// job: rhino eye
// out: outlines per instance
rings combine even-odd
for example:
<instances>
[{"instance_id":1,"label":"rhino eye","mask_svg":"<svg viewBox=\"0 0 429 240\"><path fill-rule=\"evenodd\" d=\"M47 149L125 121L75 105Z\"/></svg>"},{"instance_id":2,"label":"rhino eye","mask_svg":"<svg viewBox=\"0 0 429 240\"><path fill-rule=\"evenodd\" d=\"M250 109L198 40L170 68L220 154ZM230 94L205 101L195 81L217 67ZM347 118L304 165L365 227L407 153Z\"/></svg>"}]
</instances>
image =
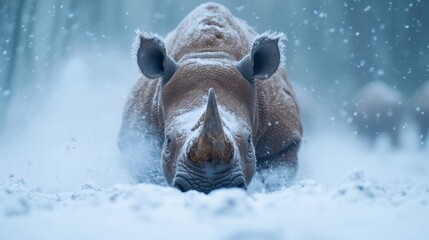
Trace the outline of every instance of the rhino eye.
<instances>
[{"instance_id":1,"label":"rhino eye","mask_svg":"<svg viewBox=\"0 0 429 240\"><path fill-rule=\"evenodd\" d=\"M171 152L171 139L169 135L166 135L166 137L164 145L164 152L166 156L169 156Z\"/></svg>"},{"instance_id":2,"label":"rhino eye","mask_svg":"<svg viewBox=\"0 0 429 240\"><path fill-rule=\"evenodd\" d=\"M252 137L253 136L249 135L247 141L247 151L248 153L252 153L253 151Z\"/></svg>"}]
</instances>

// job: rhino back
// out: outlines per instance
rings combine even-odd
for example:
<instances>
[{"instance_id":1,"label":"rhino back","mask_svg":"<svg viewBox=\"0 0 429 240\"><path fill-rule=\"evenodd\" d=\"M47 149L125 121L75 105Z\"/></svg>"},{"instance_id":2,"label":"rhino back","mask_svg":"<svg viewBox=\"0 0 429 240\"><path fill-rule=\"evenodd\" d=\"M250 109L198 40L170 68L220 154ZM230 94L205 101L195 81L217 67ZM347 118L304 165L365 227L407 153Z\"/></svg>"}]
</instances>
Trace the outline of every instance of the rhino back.
<instances>
[{"instance_id":1,"label":"rhino back","mask_svg":"<svg viewBox=\"0 0 429 240\"><path fill-rule=\"evenodd\" d=\"M221 5L214 3L207 3L201 5L188 14L176 28L176 29L169 33L165 39L167 51L174 60L179 61L185 54L200 52L224 52L230 55L237 60L242 59L250 50L256 34L246 22L233 16L228 9Z\"/></svg>"},{"instance_id":2,"label":"rhino back","mask_svg":"<svg viewBox=\"0 0 429 240\"><path fill-rule=\"evenodd\" d=\"M375 81L369 83L363 87L353 96L350 111L353 116L353 120L358 131L364 133L371 134L375 137L374 133L384 132L392 134L396 132L402 122L403 114L402 94L397 90L391 87L385 83L380 81Z\"/></svg>"}]
</instances>

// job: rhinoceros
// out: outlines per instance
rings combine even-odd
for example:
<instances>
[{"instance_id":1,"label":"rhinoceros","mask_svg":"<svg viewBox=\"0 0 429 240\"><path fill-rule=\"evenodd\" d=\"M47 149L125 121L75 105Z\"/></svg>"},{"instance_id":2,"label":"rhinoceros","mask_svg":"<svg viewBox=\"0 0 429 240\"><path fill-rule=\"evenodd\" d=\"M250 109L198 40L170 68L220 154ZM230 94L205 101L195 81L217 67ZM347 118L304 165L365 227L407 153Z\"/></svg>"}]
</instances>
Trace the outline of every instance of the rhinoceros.
<instances>
[{"instance_id":1,"label":"rhinoceros","mask_svg":"<svg viewBox=\"0 0 429 240\"><path fill-rule=\"evenodd\" d=\"M421 145L422 147L426 144L428 139L429 123L429 81L428 81L418 88L415 94L414 103L415 105L414 118L416 121L419 132Z\"/></svg>"},{"instance_id":2,"label":"rhinoceros","mask_svg":"<svg viewBox=\"0 0 429 240\"><path fill-rule=\"evenodd\" d=\"M358 134L366 136L371 146L380 134L385 134L389 135L391 146L395 148L399 147L399 131L400 131L403 114L403 107L402 96L400 92L381 81L376 81L368 83L364 86L354 95L350 109L353 116L353 120Z\"/></svg>"},{"instance_id":3,"label":"rhinoceros","mask_svg":"<svg viewBox=\"0 0 429 240\"><path fill-rule=\"evenodd\" d=\"M144 152L139 152L140 142L152 139L160 149L160 163L166 182L182 191L195 190L206 193L219 188L247 188L256 171L269 173L277 168L283 171L279 178L287 182L292 181L296 173L298 164L297 152L300 146L302 131L298 108L292 88L288 81L283 64L283 34L268 32L257 34L246 22L233 16L226 7L213 3L206 3L198 7L188 14L176 28L163 39L159 35L137 32L135 45L137 62L142 75L135 85L125 106L122 124L118 139L119 149L126 155L131 155L138 160L147 157Z\"/></svg>"}]
</instances>

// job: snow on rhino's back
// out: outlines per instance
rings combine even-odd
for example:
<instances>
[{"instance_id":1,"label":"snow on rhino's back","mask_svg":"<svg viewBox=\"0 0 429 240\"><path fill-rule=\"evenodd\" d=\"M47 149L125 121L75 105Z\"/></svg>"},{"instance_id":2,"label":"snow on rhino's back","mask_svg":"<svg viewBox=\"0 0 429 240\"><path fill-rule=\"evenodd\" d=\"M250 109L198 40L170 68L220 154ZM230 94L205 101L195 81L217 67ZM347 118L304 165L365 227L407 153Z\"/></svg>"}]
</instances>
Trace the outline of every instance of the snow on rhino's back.
<instances>
[{"instance_id":1,"label":"snow on rhino's back","mask_svg":"<svg viewBox=\"0 0 429 240\"><path fill-rule=\"evenodd\" d=\"M228 53L237 60L241 59L250 51L252 42L255 38L256 34L246 22L233 16L227 8L219 4L209 2L201 5L196 8L184 18L177 28L168 34L166 38L166 47L168 52L178 63L182 57L188 53L203 52L212 52L216 51Z\"/></svg>"}]
</instances>

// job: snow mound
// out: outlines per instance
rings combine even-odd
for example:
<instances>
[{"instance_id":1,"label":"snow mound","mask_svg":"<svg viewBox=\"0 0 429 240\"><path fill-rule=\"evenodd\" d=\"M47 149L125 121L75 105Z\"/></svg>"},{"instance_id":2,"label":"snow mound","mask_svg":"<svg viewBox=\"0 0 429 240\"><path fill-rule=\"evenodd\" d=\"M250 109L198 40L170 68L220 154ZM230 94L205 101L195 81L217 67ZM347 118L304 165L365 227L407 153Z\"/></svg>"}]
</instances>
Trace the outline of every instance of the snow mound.
<instances>
[{"instance_id":1,"label":"snow mound","mask_svg":"<svg viewBox=\"0 0 429 240\"><path fill-rule=\"evenodd\" d=\"M130 238L161 239L300 239L372 239L380 237L394 239L428 239L426 221L429 214L429 189L403 188L390 188L368 179L363 171L356 170L340 183L334 186L321 185L315 181L307 179L298 181L290 187L273 193L254 192L250 194L238 189L221 189L207 195L193 191L182 193L173 188L147 184L130 185L124 184L103 188L94 183L86 183L75 191L49 194L27 186L24 180L12 177L0 185L0 202L1 208L0 219L2 239L48 239L52 238L71 239L99 238L104 239Z\"/></svg>"}]
</instances>

